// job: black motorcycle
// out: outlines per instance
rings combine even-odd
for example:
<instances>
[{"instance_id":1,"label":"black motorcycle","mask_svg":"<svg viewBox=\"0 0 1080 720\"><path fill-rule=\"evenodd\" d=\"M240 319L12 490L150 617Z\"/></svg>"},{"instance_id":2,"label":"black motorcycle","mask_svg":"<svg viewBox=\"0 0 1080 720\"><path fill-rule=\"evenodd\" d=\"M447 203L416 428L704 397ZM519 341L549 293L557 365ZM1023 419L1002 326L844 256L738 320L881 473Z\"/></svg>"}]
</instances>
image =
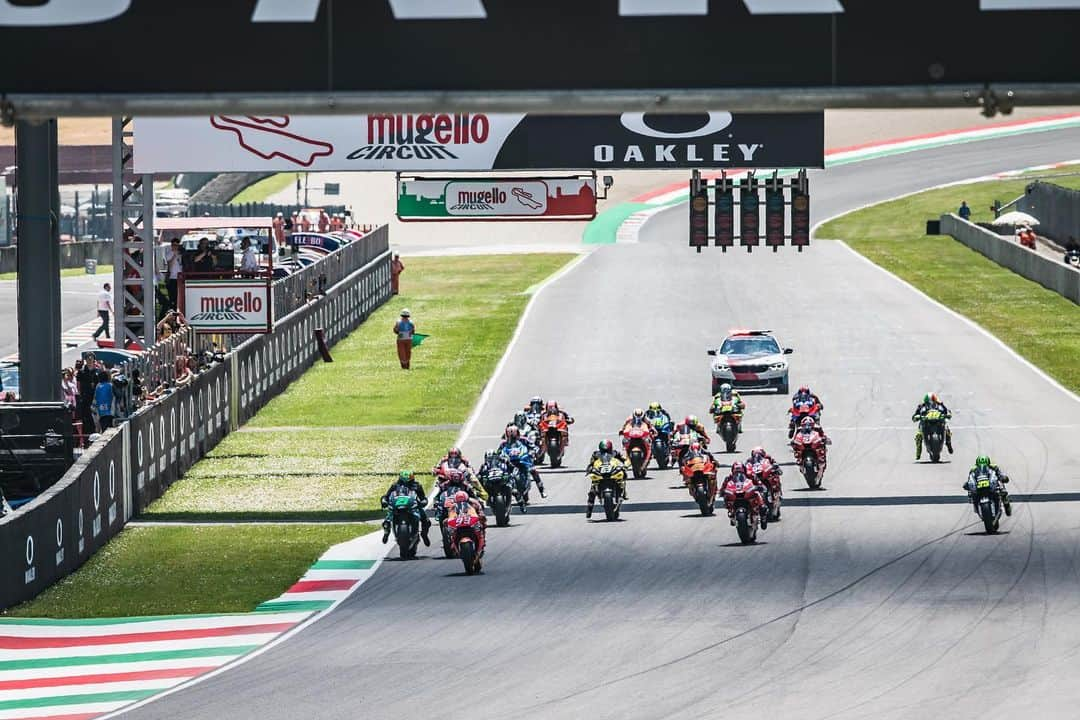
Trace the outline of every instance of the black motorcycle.
<instances>
[{"instance_id":1,"label":"black motorcycle","mask_svg":"<svg viewBox=\"0 0 1080 720\"><path fill-rule=\"evenodd\" d=\"M1003 510L999 481L995 474L988 469L980 469L969 484L969 496L972 501L974 510L983 522L986 534L996 534L999 529L999 523Z\"/></svg>"},{"instance_id":2,"label":"black motorcycle","mask_svg":"<svg viewBox=\"0 0 1080 720\"><path fill-rule=\"evenodd\" d=\"M514 492L513 482L514 478L510 468L502 461L489 468L482 482L485 489L488 494L488 504L492 509L496 519L496 526L503 527L509 525Z\"/></svg>"},{"instance_id":3,"label":"black motorcycle","mask_svg":"<svg viewBox=\"0 0 1080 720\"><path fill-rule=\"evenodd\" d=\"M415 559L420 536L420 510L417 498L413 492L406 495L397 495L392 501L392 525L399 550L399 557L403 560Z\"/></svg>"}]
</instances>

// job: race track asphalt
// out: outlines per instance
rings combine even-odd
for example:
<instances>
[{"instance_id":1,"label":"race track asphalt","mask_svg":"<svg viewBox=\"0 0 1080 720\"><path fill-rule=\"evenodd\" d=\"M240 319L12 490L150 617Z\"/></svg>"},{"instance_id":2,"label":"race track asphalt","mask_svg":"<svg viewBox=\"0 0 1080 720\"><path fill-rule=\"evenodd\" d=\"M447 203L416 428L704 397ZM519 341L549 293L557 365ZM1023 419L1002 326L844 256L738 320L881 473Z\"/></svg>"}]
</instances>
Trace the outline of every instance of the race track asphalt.
<instances>
[{"instance_id":1,"label":"race track asphalt","mask_svg":"<svg viewBox=\"0 0 1080 720\"><path fill-rule=\"evenodd\" d=\"M709 394L706 350L733 326L768 327L793 348L791 383L810 383L825 401L824 424L834 440L823 492L806 492L794 467L785 469L787 512L750 547L741 546L725 517L701 518L670 470L633 483L624 519L619 523L587 522L583 514L585 480L579 470L546 473L549 496L508 528L491 530L484 575L465 578L458 561L438 559L433 547L417 562L390 561L337 610L296 636L244 665L126 714L126 718L259 719L314 717L329 720L455 714L497 718L715 718L751 715L778 718L1072 718L1080 702L1080 453L1080 403L979 332L833 241L818 241L806 252L693 252L686 248L686 208L680 205L646 224L639 244L603 247L542 293L464 447L475 459L490 445L516 406L535 393L558 399L577 417L569 459L576 469L599 438L613 435L630 409L658 398L674 413L705 415ZM929 185L1078 155L1080 130L975 143L839 167L811 177L815 219ZM1011 474L1018 503L998 536L984 536L959 487L976 453L988 453ZM953 408L957 455L938 465L914 464L910 413L924 391L937 390ZM740 452L760 442L785 462L784 397L751 393Z\"/></svg>"}]
</instances>

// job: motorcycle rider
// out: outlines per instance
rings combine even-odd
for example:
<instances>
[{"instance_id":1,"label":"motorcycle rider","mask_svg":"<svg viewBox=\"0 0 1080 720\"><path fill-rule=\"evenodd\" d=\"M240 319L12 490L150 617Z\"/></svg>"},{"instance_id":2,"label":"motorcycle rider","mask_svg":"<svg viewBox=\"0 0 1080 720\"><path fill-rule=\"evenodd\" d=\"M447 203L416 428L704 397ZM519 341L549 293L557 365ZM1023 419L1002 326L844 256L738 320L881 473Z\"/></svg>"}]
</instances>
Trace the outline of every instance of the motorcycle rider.
<instances>
[{"instance_id":1,"label":"motorcycle rider","mask_svg":"<svg viewBox=\"0 0 1080 720\"><path fill-rule=\"evenodd\" d=\"M380 500L381 507L388 512L382 524L383 530L382 543L387 543L391 529L391 513L390 506L394 497L398 495L405 495L412 493L416 495L421 524L421 538L426 546L430 545L428 533L431 526L431 522L426 512L427 498L422 485L416 479L414 471L402 470L395 481Z\"/></svg>"},{"instance_id":2,"label":"motorcycle rider","mask_svg":"<svg viewBox=\"0 0 1080 720\"><path fill-rule=\"evenodd\" d=\"M818 412L813 415L820 431L824 436L824 432L820 430L820 414L824 407L819 398L806 384L798 388L796 393L792 397L791 407L794 408L804 405L812 405L816 404L818 408ZM789 438L792 438L796 429L796 414L791 414L789 425Z\"/></svg>"},{"instance_id":3,"label":"motorcycle rider","mask_svg":"<svg viewBox=\"0 0 1080 720\"><path fill-rule=\"evenodd\" d=\"M630 467L627 459L615 447L611 440L603 440L598 443L597 449L593 452L586 466L587 472L598 459L605 455L609 455L620 462L626 468ZM597 494L596 484L591 484L588 494L586 517L591 517ZM629 500L625 478L617 481L623 501Z\"/></svg>"},{"instance_id":4,"label":"motorcycle rider","mask_svg":"<svg viewBox=\"0 0 1080 720\"><path fill-rule=\"evenodd\" d=\"M650 441L656 437L657 431L647 419L644 410L640 408L635 408L632 413L624 422L619 434L622 438L622 443L625 451L629 442L628 432L635 427L643 427L648 430L650 437Z\"/></svg>"},{"instance_id":5,"label":"motorcycle rider","mask_svg":"<svg viewBox=\"0 0 1080 720\"><path fill-rule=\"evenodd\" d=\"M649 405L645 412L645 416L648 421L655 426L655 421L659 419L661 421L660 425L662 426L673 422L671 414L663 408L659 402L653 400Z\"/></svg>"},{"instance_id":6,"label":"motorcycle rider","mask_svg":"<svg viewBox=\"0 0 1080 720\"><path fill-rule=\"evenodd\" d=\"M917 430L915 434L916 460L920 460L923 444L923 427L926 415L932 410L936 410L941 413L946 420L951 419L951 412L935 393L927 393L912 415L912 421L918 423ZM951 430L946 422L945 429L945 441L948 452L953 455L952 436Z\"/></svg>"},{"instance_id":7,"label":"motorcycle rider","mask_svg":"<svg viewBox=\"0 0 1080 720\"><path fill-rule=\"evenodd\" d=\"M545 405L543 398L540 396L533 396L530 400L528 404L524 407L524 411L528 414L535 415L539 415L543 412Z\"/></svg>"},{"instance_id":8,"label":"motorcycle rider","mask_svg":"<svg viewBox=\"0 0 1080 720\"><path fill-rule=\"evenodd\" d=\"M550 400L545 404L545 414L556 414L569 425L574 424L574 418L565 411L561 409L557 402L558 401Z\"/></svg>"},{"instance_id":9,"label":"motorcycle rider","mask_svg":"<svg viewBox=\"0 0 1080 720\"><path fill-rule=\"evenodd\" d=\"M448 449L447 453L433 468L433 473L437 475L440 468L445 465L448 468L460 468L468 471L469 475L474 473L472 466L468 460L463 456L460 449L456 447L452 447Z\"/></svg>"},{"instance_id":10,"label":"motorcycle rider","mask_svg":"<svg viewBox=\"0 0 1080 720\"><path fill-rule=\"evenodd\" d=\"M675 428L675 434L680 434L692 431L698 435L703 446L707 447L710 441L710 439L703 425L695 415L689 415L684 418L683 422Z\"/></svg>"},{"instance_id":11,"label":"motorcycle rider","mask_svg":"<svg viewBox=\"0 0 1080 720\"><path fill-rule=\"evenodd\" d=\"M991 462L990 456L980 455L976 459L974 464L963 487L967 492L970 498L974 498L974 494L976 486L976 478L980 473L988 472L998 480L998 490L1006 515L1011 517L1011 500L1006 485L1010 480L1007 474L999 467Z\"/></svg>"},{"instance_id":12,"label":"motorcycle rider","mask_svg":"<svg viewBox=\"0 0 1080 720\"><path fill-rule=\"evenodd\" d=\"M734 415L737 423L738 432L742 434L742 420L746 405L741 396L733 387L730 383L723 383L714 397L710 410L710 414L714 416L719 412L721 407L727 403L731 403L735 411Z\"/></svg>"},{"instance_id":13,"label":"motorcycle rider","mask_svg":"<svg viewBox=\"0 0 1080 720\"><path fill-rule=\"evenodd\" d=\"M475 497L470 495L465 491L457 491L452 499L455 506L466 503L475 511L478 517L482 530L486 532L487 522L487 518L484 509L484 505Z\"/></svg>"},{"instance_id":14,"label":"motorcycle rider","mask_svg":"<svg viewBox=\"0 0 1080 720\"><path fill-rule=\"evenodd\" d=\"M523 447L530 458L535 457L536 447L526 437L522 436L516 425L508 425L504 432L504 438L498 447L496 451L499 455L509 454L511 449L516 445ZM534 465L531 469L531 476L539 491L542 498L546 498L546 491L542 480Z\"/></svg>"}]
</instances>

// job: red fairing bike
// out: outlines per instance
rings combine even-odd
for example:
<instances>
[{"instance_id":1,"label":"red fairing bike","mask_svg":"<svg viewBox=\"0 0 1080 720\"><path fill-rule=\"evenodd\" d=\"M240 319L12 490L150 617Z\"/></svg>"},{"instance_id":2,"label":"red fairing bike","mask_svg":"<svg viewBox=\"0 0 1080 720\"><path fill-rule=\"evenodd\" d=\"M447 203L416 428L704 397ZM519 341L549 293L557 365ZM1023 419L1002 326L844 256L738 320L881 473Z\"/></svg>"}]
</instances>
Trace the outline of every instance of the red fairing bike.
<instances>
[{"instance_id":1,"label":"red fairing bike","mask_svg":"<svg viewBox=\"0 0 1080 720\"><path fill-rule=\"evenodd\" d=\"M539 424L539 430L540 440L545 448L549 463L551 468L557 468L561 466L563 455L568 444L568 424L564 416L557 412L546 412L542 417Z\"/></svg>"},{"instance_id":2,"label":"red fairing bike","mask_svg":"<svg viewBox=\"0 0 1080 720\"><path fill-rule=\"evenodd\" d=\"M767 491L765 499L768 510L768 518L770 522L779 520L781 515L782 489L781 478L779 470L768 458L763 458L760 462L756 463L753 468L756 476Z\"/></svg>"},{"instance_id":3,"label":"red fairing bike","mask_svg":"<svg viewBox=\"0 0 1080 720\"><path fill-rule=\"evenodd\" d=\"M460 499L464 493L459 493L453 501L448 502L448 517L446 522L455 555L461 559L467 576L479 573L482 568L482 561L486 544L486 528L483 519L467 499Z\"/></svg>"},{"instance_id":4,"label":"red fairing bike","mask_svg":"<svg viewBox=\"0 0 1080 720\"><path fill-rule=\"evenodd\" d=\"M652 433L649 426L643 423L639 425L627 425L623 432L625 452L631 465L634 478L639 479L644 478L646 474L646 469L652 457Z\"/></svg>"},{"instance_id":5,"label":"red fairing bike","mask_svg":"<svg viewBox=\"0 0 1080 720\"><path fill-rule=\"evenodd\" d=\"M722 490L729 517L736 527L740 541L744 544L755 543L759 524L764 528L767 523L767 512L763 498L754 479L746 474L735 477L729 476L725 481Z\"/></svg>"},{"instance_id":6,"label":"red fairing bike","mask_svg":"<svg viewBox=\"0 0 1080 720\"><path fill-rule=\"evenodd\" d=\"M816 428L804 429L800 428L791 441L794 457L809 488L814 489L820 489L826 467L827 453L826 442L822 435Z\"/></svg>"}]
</instances>

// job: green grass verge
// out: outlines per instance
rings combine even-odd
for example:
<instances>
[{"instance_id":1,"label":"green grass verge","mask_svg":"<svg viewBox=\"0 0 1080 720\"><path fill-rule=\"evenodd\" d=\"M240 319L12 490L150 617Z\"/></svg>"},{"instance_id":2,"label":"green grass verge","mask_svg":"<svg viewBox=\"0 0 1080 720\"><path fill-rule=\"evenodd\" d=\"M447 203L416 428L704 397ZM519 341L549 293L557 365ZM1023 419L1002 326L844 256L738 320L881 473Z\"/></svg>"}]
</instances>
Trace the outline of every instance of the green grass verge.
<instances>
[{"instance_id":1,"label":"green grass verge","mask_svg":"<svg viewBox=\"0 0 1080 720\"><path fill-rule=\"evenodd\" d=\"M431 467L456 437L456 431L405 432L360 429L340 430L288 430L265 432L238 432L231 435L143 514L146 520L371 520L382 517L377 501L399 469L411 468L421 472Z\"/></svg>"},{"instance_id":2,"label":"green grass verge","mask_svg":"<svg viewBox=\"0 0 1080 720\"><path fill-rule=\"evenodd\" d=\"M290 187L295 185L298 173L277 173L254 183L241 191L228 202L232 204L252 202L267 202L270 197Z\"/></svg>"},{"instance_id":3,"label":"green grass verge","mask_svg":"<svg viewBox=\"0 0 1080 720\"><path fill-rule=\"evenodd\" d=\"M16 607L6 613L13 616L71 618L115 617L197 613L246 612L267 599L277 597L295 582L328 547L374 530L374 525L256 525L215 527L211 526L129 527L94 556L79 571L52 586L32 601Z\"/></svg>"},{"instance_id":4,"label":"green grass verge","mask_svg":"<svg viewBox=\"0 0 1080 720\"><path fill-rule=\"evenodd\" d=\"M113 269L113 265L97 265L97 276L101 277L102 282L111 282ZM84 267L78 267L76 268L66 268L60 270L60 277L72 277L86 275ZM0 273L0 280L17 280L18 272L8 272L6 273ZM93 275L89 277L97 277Z\"/></svg>"},{"instance_id":5,"label":"green grass verge","mask_svg":"<svg viewBox=\"0 0 1080 720\"><path fill-rule=\"evenodd\" d=\"M1075 304L1056 293L1027 280L947 236L925 236L925 221L957 208L963 198L973 209L972 219L979 222L993 219L989 208L995 198L1006 202L1022 194L1026 180L975 183L933 190L863 209L826 223L817 230L816 237L844 240L855 250L948 307L972 319L1071 390L1080 392L1080 366L1074 360L1080 356L1080 311ZM1057 179L1053 182L1080 189L1080 177Z\"/></svg>"},{"instance_id":6,"label":"green grass verge","mask_svg":"<svg viewBox=\"0 0 1080 720\"><path fill-rule=\"evenodd\" d=\"M333 348L334 363L316 365L284 393L269 403L252 421L252 427L293 426L427 425L463 422L506 347L529 296L524 291L565 265L574 256L563 254L417 258L406 261L407 268L402 277L402 294L372 315L363 326ZM410 308L418 332L431 335L414 353L411 372L399 369L391 329L402 307Z\"/></svg>"}]
</instances>

